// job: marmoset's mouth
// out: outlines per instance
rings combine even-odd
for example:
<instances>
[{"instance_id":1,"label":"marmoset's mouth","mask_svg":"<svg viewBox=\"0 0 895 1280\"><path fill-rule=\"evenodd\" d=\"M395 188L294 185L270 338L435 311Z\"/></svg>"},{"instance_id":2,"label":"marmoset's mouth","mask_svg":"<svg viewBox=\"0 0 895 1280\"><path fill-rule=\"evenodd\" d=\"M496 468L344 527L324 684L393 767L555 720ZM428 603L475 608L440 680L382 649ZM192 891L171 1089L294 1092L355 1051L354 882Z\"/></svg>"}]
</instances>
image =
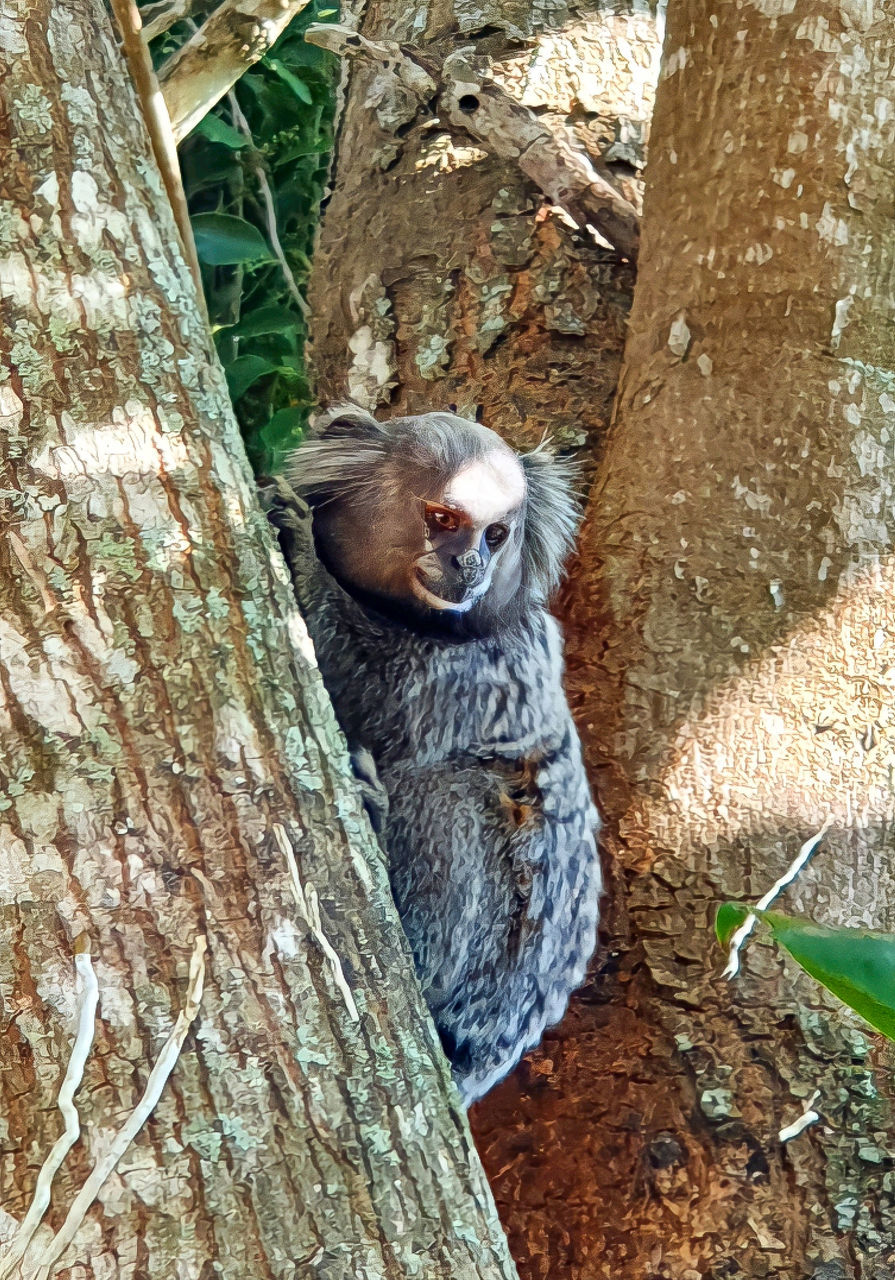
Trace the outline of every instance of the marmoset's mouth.
<instances>
[{"instance_id":1,"label":"marmoset's mouth","mask_svg":"<svg viewBox=\"0 0 895 1280\"><path fill-rule=\"evenodd\" d=\"M471 589L460 583L452 585L445 583L440 583L441 594L436 594L427 583L431 581L420 566L416 566L411 579L411 587L414 594L428 606L442 611L467 612L481 597L487 588L487 581L476 588Z\"/></svg>"}]
</instances>

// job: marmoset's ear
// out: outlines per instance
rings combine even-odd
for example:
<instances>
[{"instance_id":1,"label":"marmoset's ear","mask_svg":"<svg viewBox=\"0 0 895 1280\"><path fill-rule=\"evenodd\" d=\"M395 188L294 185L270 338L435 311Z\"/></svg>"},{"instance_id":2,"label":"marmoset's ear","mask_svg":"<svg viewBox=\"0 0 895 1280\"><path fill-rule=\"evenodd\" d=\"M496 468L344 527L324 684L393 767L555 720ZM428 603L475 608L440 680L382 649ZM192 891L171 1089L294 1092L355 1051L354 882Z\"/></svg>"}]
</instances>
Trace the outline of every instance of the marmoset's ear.
<instances>
[{"instance_id":1,"label":"marmoset's ear","mask_svg":"<svg viewBox=\"0 0 895 1280\"><path fill-rule=\"evenodd\" d=\"M313 505L338 497L358 499L375 488L374 479L387 457L388 435L386 429L364 410L355 405L341 405L327 411L316 421L312 432L285 461L284 472L287 479L298 493Z\"/></svg>"},{"instance_id":2,"label":"marmoset's ear","mask_svg":"<svg viewBox=\"0 0 895 1280\"><path fill-rule=\"evenodd\" d=\"M520 457L526 478L526 500L523 557L527 579L536 595L545 600L555 591L562 578L564 563L573 547L581 516L580 505L575 487L579 476L579 468L573 460L558 457L551 451L548 441L544 441L534 450Z\"/></svg>"},{"instance_id":3,"label":"marmoset's ear","mask_svg":"<svg viewBox=\"0 0 895 1280\"><path fill-rule=\"evenodd\" d=\"M314 437L321 440L349 439L372 440L382 438L385 428L370 414L358 406L351 404L345 404L332 407L323 413L313 424L312 432Z\"/></svg>"}]
</instances>

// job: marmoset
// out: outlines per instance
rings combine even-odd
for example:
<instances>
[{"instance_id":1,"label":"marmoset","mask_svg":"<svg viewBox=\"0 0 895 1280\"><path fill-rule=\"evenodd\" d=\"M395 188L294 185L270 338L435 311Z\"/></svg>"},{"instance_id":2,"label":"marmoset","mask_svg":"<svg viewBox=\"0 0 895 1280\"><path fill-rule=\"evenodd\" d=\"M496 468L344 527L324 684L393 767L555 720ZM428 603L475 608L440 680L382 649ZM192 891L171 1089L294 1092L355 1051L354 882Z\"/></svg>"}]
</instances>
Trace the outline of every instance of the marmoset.
<instances>
[{"instance_id":1,"label":"marmoset","mask_svg":"<svg viewBox=\"0 0 895 1280\"><path fill-rule=\"evenodd\" d=\"M310 509L304 520L274 509L299 601L336 714L365 780L387 859L391 886L419 979L464 1102L468 1105L497 1083L563 1014L571 993L582 981L594 947L601 879L595 840L598 818L583 768L580 744L562 687L562 651L559 627L547 608L579 523L569 468L543 447L520 456L488 428L442 411L380 423L359 408L330 411L289 459L286 478Z\"/></svg>"}]
</instances>

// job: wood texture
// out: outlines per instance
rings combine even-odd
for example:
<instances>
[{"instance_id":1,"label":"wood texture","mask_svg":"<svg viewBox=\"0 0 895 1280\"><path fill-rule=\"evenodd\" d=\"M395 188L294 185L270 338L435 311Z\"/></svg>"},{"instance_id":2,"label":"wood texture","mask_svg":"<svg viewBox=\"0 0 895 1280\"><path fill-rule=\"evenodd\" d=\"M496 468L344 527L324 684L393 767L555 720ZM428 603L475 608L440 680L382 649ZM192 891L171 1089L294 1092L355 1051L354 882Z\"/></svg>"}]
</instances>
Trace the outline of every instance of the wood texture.
<instances>
[{"instance_id":1,"label":"wood texture","mask_svg":"<svg viewBox=\"0 0 895 1280\"><path fill-rule=\"evenodd\" d=\"M566 593L570 690L607 820L610 883L605 934L593 979L564 1021L503 1087L474 1109L473 1125L521 1273L528 1280L697 1280L745 1276L793 1280L892 1280L892 1052L757 938L736 986L723 983L710 923L719 900L759 897L830 813L835 825L785 904L827 920L892 927L891 566L895 375L891 372L892 54L890 7L787 0L720 6L682 0L672 10L655 116L638 288L616 420L599 467L580 565ZM323 397L349 393L390 413L449 403L516 438L559 427L560 440L599 438L616 385L626 278L540 213L517 172L464 149L439 122L410 119L363 76L352 79L315 280L316 351ZM571 104L589 85L609 85L596 109L601 130L614 111L634 127L629 88L642 89L645 49L627 55L630 80L613 74L621 41L602 43L597 10L504 3L368 7L363 33L438 47L474 42L524 100L582 126ZM785 1147L778 1136L818 1090L820 1121Z\"/></svg>"},{"instance_id":2,"label":"wood texture","mask_svg":"<svg viewBox=\"0 0 895 1280\"><path fill-rule=\"evenodd\" d=\"M516 161L497 161L465 131L454 131L444 112L429 110L416 92L398 83L391 66L352 65L331 194L325 210L311 283L313 361L321 403L349 396L370 410L383 405L395 413L449 405L500 430L517 444L537 442L547 430L563 445L581 445L605 431L617 378L633 269L587 235L573 234ZM405 42L440 62L473 42L501 89L556 130L558 157L567 130L597 165L608 151L629 201L639 197L628 175L642 152L659 52L655 24L644 11L612 12L592 2L549 14L499 0L477 7L438 1L411 6L368 4L359 29L369 41Z\"/></svg>"},{"instance_id":3,"label":"wood texture","mask_svg":"<svg viewBox=\"0 0 895 1280\"><path fill-rule=\"evenodd\" d=\"M201 317L133 94L101 5L87 0L7 6L0 20L4 63L0 91L0 415L3 471L0 522L0 1266L32 1200L38 1171L66 1123L56 1104L81 1025L80 1137L60 1165L47 1215L15 1276L46 1276L39 1254L135 1107L184 1005L199 1005L172 1041L173 1070L148 1118L86 1212L57 1273L82 1279L356 1277L507 1277L514 1274L465 1122L417 990L383 870L282 564L258 507L221 373ZM204 941L204 993L187 971ZM93 1022L88 982L96 978L99 1010Z\"/></svg>"},{"instance_id":4,"label":"wood texture","mask_svg":"<svg viewBox=\"0 0 895 1280\"><path fill-rule=\"evenodd\" d=\"M893 928L891 678L895 647L892 595L893 492L892 301L892 7L802 3L720 7L686 0L671 11L653 132L640 268L617 411L592 502L573 614L578 641L576 683L624 887L617 966L625 998L606 1026L620 1057L633 1055L643 1136L618 1148L617 1189L590 1217L623 1225L625 1236L593 1275L648 1263L658 1275L891 1276L895 1263L895 1204L886 1171L893 1160L891 1050L760 938L749 946L741 979L727 985L710 927L718 901L760 897L829 815L834 827L783 903L823 921ZM785 1146L777 1136L817 1090L821 1121ZM623 1183L649 1186L649 1198L623 1200ZM653 1155L660 1128L668 1162Z\"/></svg>"}]
</instances>

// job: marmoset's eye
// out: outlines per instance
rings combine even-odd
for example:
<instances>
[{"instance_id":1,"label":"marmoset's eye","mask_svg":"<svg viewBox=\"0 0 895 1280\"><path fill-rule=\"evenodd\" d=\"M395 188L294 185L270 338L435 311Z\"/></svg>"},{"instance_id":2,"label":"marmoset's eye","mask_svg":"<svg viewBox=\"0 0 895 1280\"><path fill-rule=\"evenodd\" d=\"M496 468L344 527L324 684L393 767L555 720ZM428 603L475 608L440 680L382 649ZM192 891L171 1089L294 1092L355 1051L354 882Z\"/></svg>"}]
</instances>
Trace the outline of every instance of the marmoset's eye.
<instances>
[{"instance_id":1,"label":"marmoset's eye","mask_svg":"<svg viewBox=\"0 0 895 1280\"><path fill-rule=\"evenodd\" d=\"M490 549L494 550L504 543L508 536L509 530L504 524L496 523L489 526L485 532L485 541Z\"/></svg>"},{"instance_id":2,"label":"marmoset's eye","mask_svg":"<svg viewBox=\"0 0 895 1280\"><path fill-rule=\"evenodd\" d=\"M457 515L445 509L427 505L425 512L425 520L428 525L449 532L455 532L460 526L460 521Z\"/></svg>"}]
</instances>

